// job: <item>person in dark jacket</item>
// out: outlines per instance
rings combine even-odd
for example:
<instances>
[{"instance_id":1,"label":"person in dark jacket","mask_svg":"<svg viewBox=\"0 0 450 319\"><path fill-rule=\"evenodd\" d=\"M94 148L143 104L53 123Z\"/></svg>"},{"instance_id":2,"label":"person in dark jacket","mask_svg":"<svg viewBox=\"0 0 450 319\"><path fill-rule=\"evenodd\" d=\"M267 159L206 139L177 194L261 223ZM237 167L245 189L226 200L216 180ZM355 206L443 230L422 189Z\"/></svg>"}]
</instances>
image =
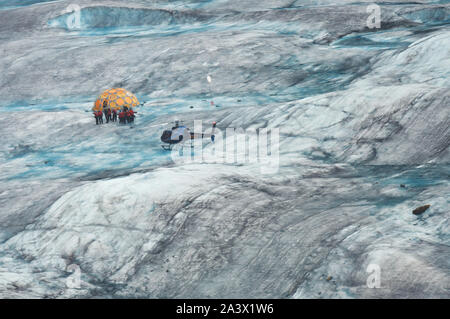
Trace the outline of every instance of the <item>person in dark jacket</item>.
<instances>
[{"instance_id":1,"label":"person in dark jacket","mask_svg":"<svg viewBox=\"0 0 450 319\"><path fill-rule=\"evenodd\" d=\"M124 121L125 125L127 123L129 123L129 115L127 106L126 108L125 106L123 110L124 116Z\"/></svg>"},{"instance_id":2,"label":"person in dark jacket","mask_svg":"<svg viewBox=\"0 0 450 319\"><path fill-rule=\"evenodd\" d=\"M109 121L107 113L108 109L108 104L106 100L104 100L102 106L103 106L102 109L105 116L106 123L110 122ZM102 121L103 123L103 120Z\"/></svg>"},{"instance_id":3,"label":"person in dark jacket","mask_svg":"<svg viewBox=\"0 0 450 319\"><path fill-rule=\"evenodd\" d=\"M109 123L109 121L113 120L112 119L111 114L111 110L112 109L108 108L105 115L106 115L106 122Z\"/></svg>"},{"instance_id":4,"label":"person in dark jacket","mask_svg":"<svg viewBox=\"0 0 450 319\"><path fill-rule=\"evenodd\" d=\"M105 116L106 123L110 122L109 121L108 116L108 104L106 100L104 100L102 105L102 109Z\"/></svg>"},{"instance_id":5,"label":"person in dark jacket","mask_svg":"<svg viewBox=\"0 0 450 319\"><path fill-rule=\"evenodd\" d=\"M115 122L117 121L117 113L116 109L113 109L112 114L112 121Z\"/></svg>"}]
</instances>

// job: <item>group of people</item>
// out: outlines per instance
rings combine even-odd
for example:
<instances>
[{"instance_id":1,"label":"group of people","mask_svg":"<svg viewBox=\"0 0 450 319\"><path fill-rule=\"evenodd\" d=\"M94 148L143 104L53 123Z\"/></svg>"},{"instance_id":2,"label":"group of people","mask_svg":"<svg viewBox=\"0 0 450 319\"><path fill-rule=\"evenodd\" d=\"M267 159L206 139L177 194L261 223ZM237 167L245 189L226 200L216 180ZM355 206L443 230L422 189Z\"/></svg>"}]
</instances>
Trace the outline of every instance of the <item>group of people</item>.
<instances>
[{"instance_id":1,"label":"group of people","mask_svg":"<svg viewBox=\"0 0 450 319\"><path fill-rule=\"evenodd\" d=\"M116 109L111 110L107 105L107 101L104 101L103 106L104 113L100 110L96 111L94 111L94 116L96 120L96 125L103 124L103 114L105 117L106 123L112 122L116 122L118 117L119 119L119 123L122 124L130 123L134 122L135 114L135 113L131 108L129 109L125 106L118 114Z\"/></svg>"},{"instance_id":2,"label":"group of people","mask_svg":"<svg viewBox=\"0 0 450 319\"><path fill-rule=\"evenodd\" d=\"M134 123L135 113L131 108L129 110L127 107L123 107L125 108L119 112L121 113L118 114L119 119L119 123L124 124L129 123Z\"/></svg>"}]
</instances>

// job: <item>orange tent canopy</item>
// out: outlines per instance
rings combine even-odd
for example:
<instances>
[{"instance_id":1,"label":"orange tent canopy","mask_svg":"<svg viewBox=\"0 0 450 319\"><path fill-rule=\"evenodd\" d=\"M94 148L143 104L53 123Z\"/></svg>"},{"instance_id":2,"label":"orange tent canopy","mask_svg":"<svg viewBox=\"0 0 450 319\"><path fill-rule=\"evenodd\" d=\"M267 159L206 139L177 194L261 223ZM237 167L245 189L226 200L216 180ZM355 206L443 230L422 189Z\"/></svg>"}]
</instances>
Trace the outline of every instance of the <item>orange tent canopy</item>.
<instances>
[{"instance_id":1,"label":"orange tent canopy","mask_svg":"<svg viewBox=\"0 0 450 319\"><path fill-rule=\"evenodd\" d=\"M120 110L126 107L130 109L139 105L139 102L134 94L122 88L113 88L103 92L97 99L94 104L92 110L96 111L103 110L103 104L105 100L109 108L112 109Z\"/></svg>"}]
</instances>

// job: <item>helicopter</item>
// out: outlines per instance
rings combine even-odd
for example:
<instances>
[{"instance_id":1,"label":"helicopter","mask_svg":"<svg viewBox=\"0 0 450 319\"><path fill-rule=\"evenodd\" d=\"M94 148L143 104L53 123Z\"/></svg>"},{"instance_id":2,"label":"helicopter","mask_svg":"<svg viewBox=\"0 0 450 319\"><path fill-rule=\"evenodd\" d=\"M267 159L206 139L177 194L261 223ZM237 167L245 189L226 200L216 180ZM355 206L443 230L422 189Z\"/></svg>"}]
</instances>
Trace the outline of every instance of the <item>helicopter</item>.
<instances>
[{"instance_id":1,"label":"helicopter","mask_svg":"<svg viewBox=\"0 0 450 319\"><path fill-rule=\"evenodd\" d=\"M164 130L161 136L161 140L164 144L160 145L163 149L168 151L172 150L175 145L180 144L184 144L189 143L190 146L193 147L193 140L197 139L210 138L212 142L214 142L215 136L214 132L217 124L215 121L212 124L212 131L210 134L202 133L197 133L191 132L191 130L181 122L178 120L176 120L174 126L170 129Z\"/></svg>"}]
</instances>

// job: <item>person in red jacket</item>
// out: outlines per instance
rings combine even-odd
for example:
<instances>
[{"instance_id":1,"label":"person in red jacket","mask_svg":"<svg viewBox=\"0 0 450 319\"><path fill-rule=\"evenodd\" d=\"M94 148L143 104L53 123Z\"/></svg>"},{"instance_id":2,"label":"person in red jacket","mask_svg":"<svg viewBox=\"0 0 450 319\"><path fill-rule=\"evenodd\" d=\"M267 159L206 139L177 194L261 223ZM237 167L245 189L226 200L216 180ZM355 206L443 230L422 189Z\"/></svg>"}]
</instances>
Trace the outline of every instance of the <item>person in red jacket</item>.
<instances>
[{"instance_id":1,"label":"person in red jacket","mask_svg":"<svg viewBox=\"0 0 450 319\"><path fill-rule=\"evenodd\" d=\"M94 111L93 113L96 121L96 125L100 124L99 123L98 111Z\"/></svg>"},{"instance_id":2,"label":"person in red jacket","mask_svg":"<svg viewBox=\"0 0 450 319\"><path fill-rule=\"evenodd\" d=\"M125 122L125 115L124 111L120 111L119 116L119 122L120 124L124 124Z\"/></svg>"},{"instance_id":3,"label":"person in red jacket","mask_svg":"<svg viewBox=\"0 0 450 319\"><path fill-rule=\"evenodd\" d=\"M98 112L99 122L101 124L103 124L103 113L100 109Z\"/></svg>"},{"instance_id":4,"label":"person in red jacket","mask_svg":"<svg viewBox=\"0 0 450 319\"><path fill-rule=\"evenodd\" d=\"M129 123L135 122L134 121L134 111L131 109L129 109L128 112L128 119Z\"/></svg>"}]
</instances>

